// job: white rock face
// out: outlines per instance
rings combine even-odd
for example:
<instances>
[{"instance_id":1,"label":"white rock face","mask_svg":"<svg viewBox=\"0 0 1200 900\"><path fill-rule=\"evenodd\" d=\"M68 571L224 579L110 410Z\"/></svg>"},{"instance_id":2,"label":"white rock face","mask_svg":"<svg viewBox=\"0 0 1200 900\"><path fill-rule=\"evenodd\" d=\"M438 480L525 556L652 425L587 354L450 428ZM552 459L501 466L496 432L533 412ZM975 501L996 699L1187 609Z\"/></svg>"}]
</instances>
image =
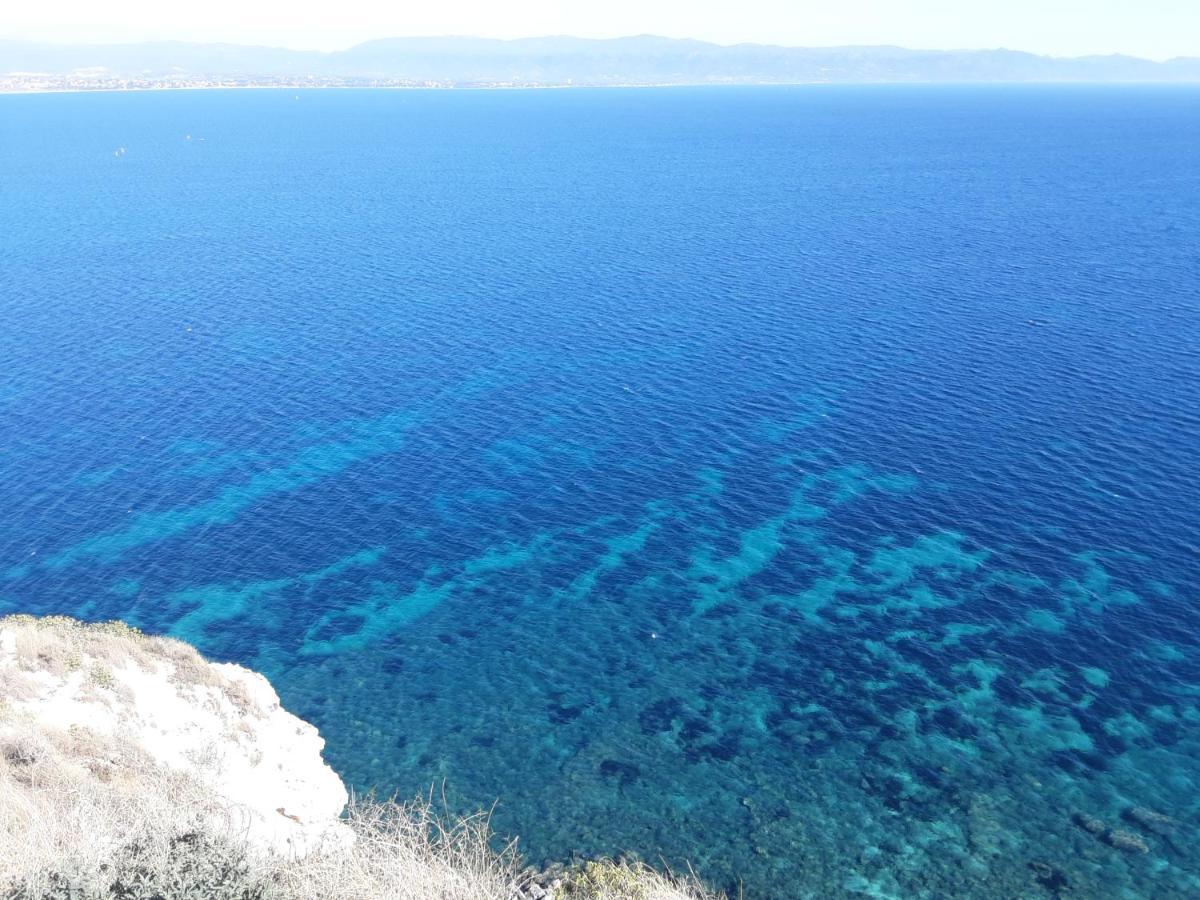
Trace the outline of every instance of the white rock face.
<instances>
[{"instance_id":1,"label":"white rock face","mask_svg":"<svg viewBox=\"0 0 1200 900\"><path fill-rule=\"evenodd\" d=\"M95 632L71 623L51 627L23 616L0 620L0 729L36 729L51 737L86 734L135 749L160 765L188 774L226 801L230 825L245 832L254 846L274 853L301 856L318 847L345 845L353 839L338 818L349 799L342 781L321 758L324 741L314 727L282 709L278 696L264 677L239 666L206 662L186 644L114 630Z\"/></svg>"}]
</instances>

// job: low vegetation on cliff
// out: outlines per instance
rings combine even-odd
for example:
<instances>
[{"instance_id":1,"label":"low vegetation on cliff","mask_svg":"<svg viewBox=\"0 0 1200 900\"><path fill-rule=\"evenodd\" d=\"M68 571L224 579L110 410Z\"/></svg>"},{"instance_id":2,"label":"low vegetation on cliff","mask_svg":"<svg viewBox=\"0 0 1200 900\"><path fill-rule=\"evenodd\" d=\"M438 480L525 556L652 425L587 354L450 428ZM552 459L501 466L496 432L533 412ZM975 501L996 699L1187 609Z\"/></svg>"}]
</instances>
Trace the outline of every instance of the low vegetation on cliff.
<instances>
[{"instance_id":1,"label":"low vegetation on cliff","mask_svg":"<svg viewBox=\"0 0 1200 900\"><path fill-rule=\"evenodd\" d=\"M634 862L594 861L544 874L523 870L514 845L497 850L486 815L459 819L440 816L429 802L344 801L344 788L323 763L315 730L284 712L264 679L238 667L207 663L190 645L143 635L119 623L88 625L65 618L0 617L0 896L14 900L200 900L343 900L511 900L708 900L711 896L694 878L663 875ZM294 753L278 742L290 730Z\"/></svg>"}]
</instances>

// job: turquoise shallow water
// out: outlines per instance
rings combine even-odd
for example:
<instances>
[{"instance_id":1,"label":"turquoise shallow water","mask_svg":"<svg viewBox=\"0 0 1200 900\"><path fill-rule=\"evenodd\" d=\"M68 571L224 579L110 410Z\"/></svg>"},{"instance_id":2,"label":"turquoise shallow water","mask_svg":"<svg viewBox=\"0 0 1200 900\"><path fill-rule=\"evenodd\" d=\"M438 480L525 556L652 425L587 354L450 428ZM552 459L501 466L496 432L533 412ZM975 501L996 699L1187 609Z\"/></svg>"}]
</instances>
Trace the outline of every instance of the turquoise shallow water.
<instances>
[{"instance_id":1,"label":"turquoise shallow water","mask_svg":"<svg viewBox=\"0 0 1200 900\"><path fill-rule=\"evenodd\" d=\"M416 793L436 784L458 809L486 806L535 861L626 850L680 864L750 897L1191 897L1200 891L1196 787L1200 776L1196 588L1200 574L1200 297L1200 97L1188 89L807 88L550 92L221 92L0 98L3 293L0 297L0 609L123 618L264 671L290 707L322 728L330 762L357 788Z\"/></svg>"}]
</instances>

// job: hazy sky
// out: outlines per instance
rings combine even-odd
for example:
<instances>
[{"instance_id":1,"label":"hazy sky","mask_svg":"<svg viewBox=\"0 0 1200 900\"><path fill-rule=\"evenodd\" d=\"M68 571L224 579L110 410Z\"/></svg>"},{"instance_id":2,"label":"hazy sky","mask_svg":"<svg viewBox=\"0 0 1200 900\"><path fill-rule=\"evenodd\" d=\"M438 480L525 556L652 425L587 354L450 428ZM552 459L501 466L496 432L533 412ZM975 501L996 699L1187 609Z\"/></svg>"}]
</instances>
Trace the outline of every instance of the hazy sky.
<instances>
[{"instance_id":1,"label":"hazy sky","mask_svg":"<svg viewBox=\"0 0 1200 900\"><path fill-rule=\"evenodd\" d=\"M792 45L893 44L923 48L1010 48L1057 55L1121 52L1158 59L1179 55L1200 56L1200 0L507 0L158 0L61 0L14 2L0 8L0 37L72 42L171 39L271 44L310 49L337 49L380 36L463 34L504 38L552 34L606 37L645 33L697 38L726 44L749 41Z\"/></svg>"}]
</instances>

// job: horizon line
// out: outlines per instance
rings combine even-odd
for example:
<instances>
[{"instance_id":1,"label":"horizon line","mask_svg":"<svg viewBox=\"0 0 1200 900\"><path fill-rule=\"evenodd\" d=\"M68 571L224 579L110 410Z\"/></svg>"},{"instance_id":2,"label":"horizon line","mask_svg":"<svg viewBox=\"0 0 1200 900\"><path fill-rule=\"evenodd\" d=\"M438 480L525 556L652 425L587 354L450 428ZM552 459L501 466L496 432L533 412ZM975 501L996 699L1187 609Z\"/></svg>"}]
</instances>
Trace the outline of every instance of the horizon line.
<instances>
[{"instance_id":1,"label":"horizon line","mask_svg":"<svg viewBox=\"0 0 1200 900\"><path fill-rule=\"evenodd\" d=\"M195 46L226 46L253 49L279 50L328 56L349 51L368 44L387 41L462 40L507 44L541 40L569 40L594 43L602 43L649 38L678 43L689 43L727 49L742 47L755 47L794 50L834 50L891 49L912 52L945 53L1014 53L1046 59L1070 61L1091 59L1124 58L1160 64L1181 60L1200 60L1200 50L1194 55L1179 55L1158 59L1120 51L1064 55L1037 52L1002 46L976 47L916 47L890 43L870 44L819 44L801 45L743 41L725 43L695 38L678 38L646 32L608 37L585 37L568 34L537 34L511 38L502 38L463 34L394 35L357 41L339 49L328 50L300 48L279 44L217 40L192 40L180 38L145 39L122 41L62 41L5 36L0 33L0 44L7 43L64 47L128 47L149 45L176 44Z\"/></svg>"}]
</instances>

